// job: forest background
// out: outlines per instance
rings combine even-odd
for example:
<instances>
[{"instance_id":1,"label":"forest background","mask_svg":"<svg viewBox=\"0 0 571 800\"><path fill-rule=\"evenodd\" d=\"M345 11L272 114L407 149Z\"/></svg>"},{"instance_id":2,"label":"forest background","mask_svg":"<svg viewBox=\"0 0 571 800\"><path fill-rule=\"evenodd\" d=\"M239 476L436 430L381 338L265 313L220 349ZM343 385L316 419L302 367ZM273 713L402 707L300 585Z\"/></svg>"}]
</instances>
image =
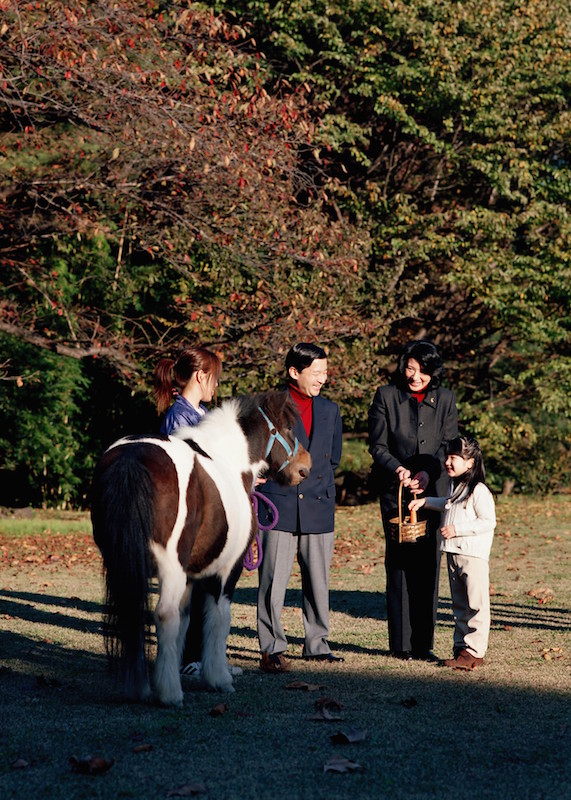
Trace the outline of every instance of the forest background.
<instances>
[{"instance_id":1,"label":"forest background","mask_svg":"<svg viewBox=\"0 0 571 800\"><path fill-rule=\"evenodd\" d=\"M566 0L291 0L216 0L212 3L61 0L30 2L0 0L0 505L85 506L94 460L116 436L159 428L150 392L152 367L183 344L201 343L215 350L225 362L219 397L277 387L282 379L284 355L294 341L317 341L329 351L330 379L325 393L341 405L346 435L343 471L367 472L366 418L376 385L388 381L401 345L413 337L429 337L441 347L447 368L446 384L456 391L462 427L479 437L494 487L528 492L568 490L571 461L570 261L571 255L571 8Z\"/></svg>"}]
</instances>

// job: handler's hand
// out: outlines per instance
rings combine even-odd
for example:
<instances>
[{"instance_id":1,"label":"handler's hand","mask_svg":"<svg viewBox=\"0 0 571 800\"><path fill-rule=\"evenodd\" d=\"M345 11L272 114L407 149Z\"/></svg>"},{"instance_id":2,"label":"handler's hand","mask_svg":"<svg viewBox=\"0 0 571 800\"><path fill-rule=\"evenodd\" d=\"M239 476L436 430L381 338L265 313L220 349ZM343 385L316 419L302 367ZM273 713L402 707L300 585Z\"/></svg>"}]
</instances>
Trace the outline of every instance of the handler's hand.
<instances>
[{"instance_id":1,"label":"handler's hand","mask_svg":"<svg viewBox=\"0 0 571 800\"><path fill-rule=\"evenodd\" d=\"M440 531L444 539L449 539L453 538L457 536L456 530L454 524L449 525L441 526Z\"/></svg>"}]
</instances>

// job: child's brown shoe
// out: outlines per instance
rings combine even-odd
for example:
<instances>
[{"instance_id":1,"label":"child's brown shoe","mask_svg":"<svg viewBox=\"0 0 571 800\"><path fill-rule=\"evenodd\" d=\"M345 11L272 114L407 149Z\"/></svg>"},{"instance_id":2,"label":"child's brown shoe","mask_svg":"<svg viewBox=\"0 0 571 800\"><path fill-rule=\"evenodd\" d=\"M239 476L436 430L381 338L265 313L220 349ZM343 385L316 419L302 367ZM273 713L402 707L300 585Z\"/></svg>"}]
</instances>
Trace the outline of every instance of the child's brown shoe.
<instances>
[{"instance_id":1,"label":"child's brown shoe","mask_svg":"<svg viewBox=\"0 0 571 800\"><path fill-rule=\"evenodd\" d=\"M456 669L471 670L478 668L484 664L484 659L472 655L467 650L463 649L452 659L448 659L443 662L445 666Z\"/></svg>"}]
</instances>

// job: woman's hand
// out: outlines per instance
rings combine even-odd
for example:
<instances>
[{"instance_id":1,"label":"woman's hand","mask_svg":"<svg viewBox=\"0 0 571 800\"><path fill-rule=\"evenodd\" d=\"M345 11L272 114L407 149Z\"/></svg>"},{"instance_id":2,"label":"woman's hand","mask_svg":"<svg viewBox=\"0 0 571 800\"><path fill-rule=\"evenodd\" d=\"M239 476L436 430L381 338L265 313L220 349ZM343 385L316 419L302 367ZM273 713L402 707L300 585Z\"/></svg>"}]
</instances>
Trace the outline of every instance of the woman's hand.
<instances>
[{"instance_id":1,"label":"woman's hand","mask_svg":"<svg viewBox=\"0 0 571 800\"><path fill-rule=\"evenodd\" d=\"M457 536L456 530L454 524L451 524L440 527L440 531L444 539L449 539L453 538Z\"/></svg>"},{"instance_id":2,"label":"woman's hand","mask_svg":"<svg viewBox=\"0 0 571 800\"><path fill-rule=\"evenodd\" d=\"M400 482L407 481L411 478L411 473L408 469L401 465L395 471L398 478ZM405 486L409 485L405 482Z\"/></svg>"},{"instance_id":3,"label":"woman's hand","mask_svg":"<svg viewBox=\"0 0 571 800\"><path fill-rule=\"evenodd\" d=\"M425 470L420 471L411 479L404 485L408 485L412 493L415 494L424 492L428 485L429 481L429 475Z\"/></svg>"}]
</instances>

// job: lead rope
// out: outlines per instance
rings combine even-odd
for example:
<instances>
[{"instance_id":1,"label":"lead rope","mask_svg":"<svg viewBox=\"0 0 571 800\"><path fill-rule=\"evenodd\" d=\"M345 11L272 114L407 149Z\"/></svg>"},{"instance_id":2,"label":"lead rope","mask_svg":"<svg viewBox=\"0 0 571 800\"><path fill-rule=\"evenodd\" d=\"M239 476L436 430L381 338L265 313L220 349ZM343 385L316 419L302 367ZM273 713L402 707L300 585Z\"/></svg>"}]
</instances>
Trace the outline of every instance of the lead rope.
<instances>
[{"instance_id":1,"label":"lead rope","mask_svg":"<svg viewBox=\"0 0 571 800\"><path fill-rule=\"evenodd\" d=\"M267 531L273 529L277 524L279 517L278 511L273 502L260 492L253 490L251 497L252 503L258 524L259 530ZM253 545L250 546L244 558L243 564L246 571L255 571L260 565L263 558L263 551L258 530L255 535L255 540L257 551L257 558L254 557ZM258 501L264 502L272 514L269 524L264 525L259 522L258 515L258 511L259 505Z\"/></svg>"}]
</instances>

